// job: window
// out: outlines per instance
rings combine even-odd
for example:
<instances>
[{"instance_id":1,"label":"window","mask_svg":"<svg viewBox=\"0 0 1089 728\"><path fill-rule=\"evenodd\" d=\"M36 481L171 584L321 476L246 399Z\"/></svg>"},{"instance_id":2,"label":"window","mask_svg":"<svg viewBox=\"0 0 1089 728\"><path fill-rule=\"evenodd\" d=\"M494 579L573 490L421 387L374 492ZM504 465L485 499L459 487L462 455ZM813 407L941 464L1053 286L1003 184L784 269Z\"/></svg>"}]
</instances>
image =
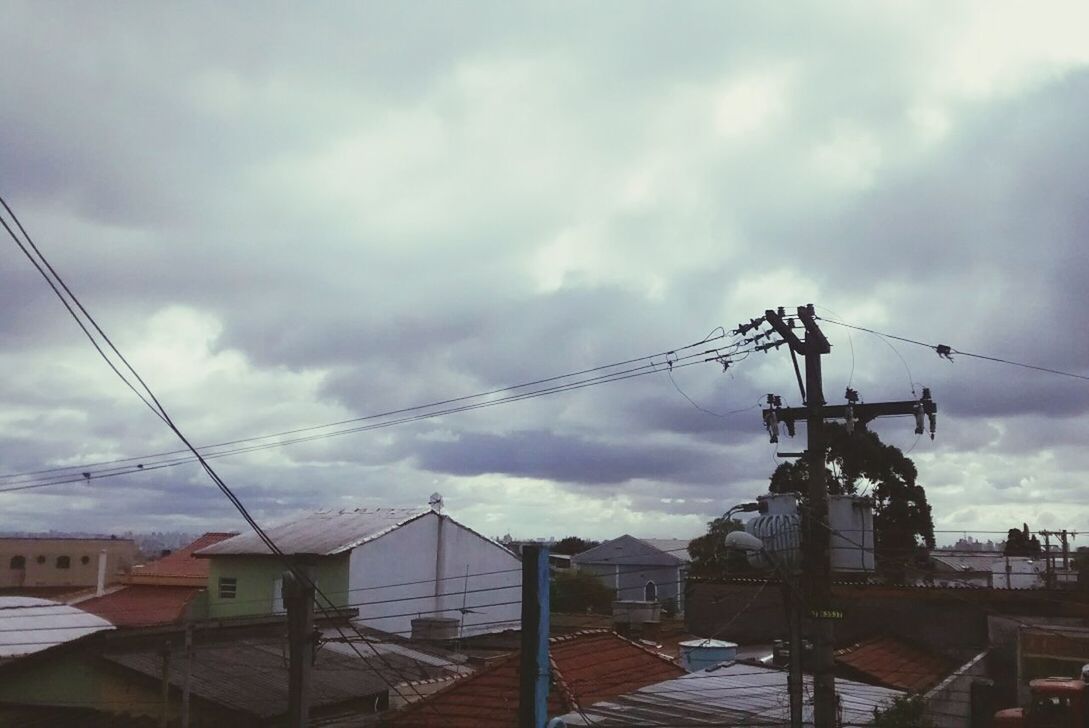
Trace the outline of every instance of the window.
<instances>
[{"instance_id":1,"label":"window","mask_svg":"<svg viewBox=\"0 0 1089 728\"><path fill-rule=\"evenodd\" d=\"M10 563L10 569L19 570L24 570L26 567L26 558L21 555L11 556Z\"/></svg>"},{"instance_id":2,"label":"window","mask_svg":"<svg viewBox=\"0 0 1089 728\"><path fill-rule=\"evenodd\" d=\"M236 597L237 579L233 577L220 577L218 581L219 598L224 599L233 599Z\"/></svg>"},{"instance_id":3,"label":"window","mask_svg":"<svg viewBox=\"0 0 1089 728\"><path fill-rule=\"evenodd\" d=\"M70 557L66 555L62 556L58 556L56 559L55 565L57 569L70 569Z\"/></svg>"},{"instance_id":4,"label":"window","mask_svg":"<svg viewBox=\"0 0 1089 728\"><path fill-rule=\"evenodd\" d=\"M44 555L40 555L36 557L36 562L39 564L43 564L46 562L46 558Z\"/></svg>"},{"instance_id":5,"label":"window","mask_svg":"<svg viewBox=\"0 0 1089 728\"><path fill-rule=\"evenodd\" d=\"M80 560L82 565L88 565L90 561L90 557L87 555L83 555Z\"/></svg>"},{"instance_id":6,"label":"window","mask_svg":"<svg viewBox=\"0 0 1089 728\"><path fill-rule=\"evenodd\" d=\"M658 596L656 584L652 581L648 581L645 586L644 593L644 600L650 602L656 601Z\"/></svg>"}]
</instances>

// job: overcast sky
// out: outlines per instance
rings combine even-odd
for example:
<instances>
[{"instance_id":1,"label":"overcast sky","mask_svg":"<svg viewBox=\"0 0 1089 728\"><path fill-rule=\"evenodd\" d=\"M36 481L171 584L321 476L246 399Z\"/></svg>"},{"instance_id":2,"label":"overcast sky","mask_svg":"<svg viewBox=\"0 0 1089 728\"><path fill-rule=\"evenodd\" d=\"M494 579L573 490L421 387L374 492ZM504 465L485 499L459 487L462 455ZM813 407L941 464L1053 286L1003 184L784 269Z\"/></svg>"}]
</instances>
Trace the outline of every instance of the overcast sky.
<instances>
[{"instance_id":1,"label":"overcast sky","mask_svg":"<svg viewBox=\"0 0 1089 728\"><path fill-rule=\"evenodd\" d=\"M980 3L514 3L6 3L0 31L0 188L45 253L148 381L194 443L216 443L451 398L676 348L775 307L814 303L820 315L965 350L1089 375L1084 309L1089 271L1089 4ZM275 522L307 509L423 504L437 490L453 515L488 535L692 537L730 505L764 492L776 460L754 405L768 391L800 404L789 358L783 350L749 357L725 373L715 363L676 370L676 386L661 374L431 420L224 458L215 465L262 522ZM883 439L912 452L941 530L986 531L1018 526L1089 529L1089 383L958 356L951 364L925 348L824 324L834 348L825 363L827 400L839 404L848 381L868 401L907 399L928 385L940 407L937 439L917 439L907 418L880 424ZM31 266L8 240L0 251L0 472L17 473L172 450L177 441L107 369ZM241 519L196 467L184 466L0 495L5 530L240 529Z\"/></svg>"}]
</instances>

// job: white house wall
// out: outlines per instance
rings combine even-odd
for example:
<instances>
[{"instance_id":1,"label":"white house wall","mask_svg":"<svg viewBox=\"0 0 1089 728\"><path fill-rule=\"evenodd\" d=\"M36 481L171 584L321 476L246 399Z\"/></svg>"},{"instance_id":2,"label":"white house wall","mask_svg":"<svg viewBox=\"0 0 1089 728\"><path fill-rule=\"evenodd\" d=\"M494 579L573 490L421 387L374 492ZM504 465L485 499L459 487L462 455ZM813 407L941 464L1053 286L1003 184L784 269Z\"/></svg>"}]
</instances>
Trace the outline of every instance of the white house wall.
<instances>
[{"instance_id":1,"label":"white house wall","mask_svg":"<svg viewBox=\"0 0 1089 728\"><path fill-rule=\"evenodd\" d=\"M418 616L440 616L461 619L463 602L468 612L464 615L463 635L500 631L518 626L521 610L521 562L507 550L446 518L428 514L353 550L349 562L349 603L359 609L359 621L374 628L407 636L411 634L411 620Z\"/></svg>"}]
</instances>

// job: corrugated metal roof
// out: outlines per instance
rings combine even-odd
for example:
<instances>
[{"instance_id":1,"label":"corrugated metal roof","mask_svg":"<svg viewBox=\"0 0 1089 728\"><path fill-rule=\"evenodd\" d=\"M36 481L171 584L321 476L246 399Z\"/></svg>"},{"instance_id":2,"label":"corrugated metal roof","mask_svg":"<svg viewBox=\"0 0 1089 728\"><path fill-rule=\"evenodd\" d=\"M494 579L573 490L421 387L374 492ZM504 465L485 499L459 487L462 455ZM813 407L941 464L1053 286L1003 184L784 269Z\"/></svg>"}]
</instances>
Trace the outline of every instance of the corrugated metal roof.
<instances>
[{"instance_id":1,"label":"corrugated metal roof","mask_svg":"<svg viewBox=\"0 0 1089 728\"><path fill-rule=\"evenodd\" d=\"M687 562L692 561L688 551L688 546L691 540L679 539L639 539L643 542L661 551Z\"/></svg>"},{"instance_id":2,"label":"corrugated metal roof","mask_svg":"<svg viewBox=\"0 0 1089 728\"><path fill-rule=\"evenodd\" d=\"M888 687L909 691L920 692L936 684L957 667L955 662L922 647L892 636L881 636L835 652L835 661L853 671L853 675Z\"/></svg>"},{"instance_id":3,"label":"corrugated metal roof","mask_svg":"<svg viewBox=\"0 0 1089 728\"><path fill-rule=\"evenodd\" d=\"M612 727L629 726L674 726L789 725L789 706L787 698L787 672L747 663L734 663L658 683L562 716L567 725ZM885 705L902 692L837 678L836 691L842 698L843 724L868 725L873 721L873 708ZM812 699L808 697L804 708L807 720L812 721ZM812 696L812 677L805 676L805 696Z\"/></svg>"},{"instance_id":4,"label":"corrugated metal roof","mask_svg":"<svg viewBox=\"0 0 1089 728\"><path fill-rule=\"evenodd\" d=\"M990 572L994 561L1002 557L1001 553L991 552L981 552L977 554L967 553L963 551L945 552L939 549L930 551L930 559L956 572L978 571L983 572Z\"/></svg>"},{"instance_id":5,"label":"corrugated metal roof","mask_svg":"<svg viewBox=\"0 0 1089 728\"><path fill-rule=\"evenodd\" d=\"M0 613L3 617L4 628L0 632L0 657L5 658L20 656L41 651L72 640L103 630L113 629L113 625L105 619L73 606L39 598L12 596L0 597Z\"/></svg>"},{"instance_id":6,"label":"corrugated metal roof","mask_svg":"<svg viewBox=\"0 0 1089 728\"><path fill-rule=\"evenodd\" d=\"M285 554L335 555L348 551L379 537L409 522L434 512L426 508L375 508L333 511L320 511L265 529L268 536ZM272 553L255 532L235 536L197 551L196 555L200 557L231 555L268 555Z\"/></svg>"},{"instance_id":7,"label":"corrugated metal roof","mask_svg":"<svg viewBox=\"0 0 1089 728\"><path fill-rule=\"evenodd\" d=\"M658 681L681 675L684 671L670 659L607 630L592 630L550 639L553 684L549 692L549 714L554 715ZM515 653L497 663L438 692L390 719L390 725L417 728L509 728L517 723L520 665L519 655Z\"/></svg>"},{"instance_id":8,"label":"corrugated metal roof","mask_svg":"<svg viewBox=\"0 0 1089 728\"><path fill-rule=\"evenodd\" d=\"M218 644L199 644L194 649L191 663L190 686L192 694L225 707L266 719L286 714L288 707L288 674L286 644L280 640L244 640ZM312 675L310 699L313 707L329 706L387 692L389 684L447 673L395 653L362 659L323 649L318 651ZM156 649L103 655L110 661L157 680L162 678L162 656ZM185 672L182 654L172 654L170 662L169 681L176 687L182 687Z\"/></svg>"}]
</instances>

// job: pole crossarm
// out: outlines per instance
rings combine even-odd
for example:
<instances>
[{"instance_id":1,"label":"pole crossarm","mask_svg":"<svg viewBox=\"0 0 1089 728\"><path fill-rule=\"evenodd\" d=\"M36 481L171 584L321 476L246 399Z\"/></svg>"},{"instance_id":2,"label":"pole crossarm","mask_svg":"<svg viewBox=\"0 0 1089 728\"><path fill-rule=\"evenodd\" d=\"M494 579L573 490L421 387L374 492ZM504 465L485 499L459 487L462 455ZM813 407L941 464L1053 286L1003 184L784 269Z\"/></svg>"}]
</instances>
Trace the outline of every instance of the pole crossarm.
<instances>
[{"instance_id":1,"label":"pole crossarm","mask_svg":"<svg viewBox=\"0 0 1089 728\"><path fill-rule=\"evenodd\" d=\"M912 400L874 403L863 403L851 405L825 405L822 409L822 416L824 420L835 419L842 420L848 417L848 406L852 407L855 419L862 423L867 423L879 417L902 415L913 415L920 402ZM805 407L785 407L777 410L777 416L780 421L787 422L805 421L809 409ZM925 414L936 414L938 409L935 401L922 400Z\"/></svg>"}]
</instances>

